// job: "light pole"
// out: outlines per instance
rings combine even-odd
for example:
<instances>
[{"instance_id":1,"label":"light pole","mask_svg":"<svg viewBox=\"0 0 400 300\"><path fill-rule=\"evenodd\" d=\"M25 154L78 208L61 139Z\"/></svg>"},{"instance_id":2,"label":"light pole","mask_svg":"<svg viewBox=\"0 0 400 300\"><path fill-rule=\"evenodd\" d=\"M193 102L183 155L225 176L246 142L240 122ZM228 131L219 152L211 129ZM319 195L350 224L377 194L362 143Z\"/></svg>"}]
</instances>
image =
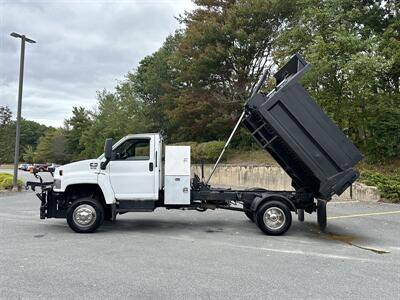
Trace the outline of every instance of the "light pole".
<instances>
[{"instance_id":1,"label":"light pole","mask_svg":"<svg viewBox=\"0 0 400 300\"><path fill-rule=\"evenodd\" d=\"M10 35L13 37L22 39L21 40L20 66L19 81L18 100L17 113L16 132L15 151L14 166L13 187L13 191L18 189L17 181L18 171L19 157L20 135L20 130L21 110L22 102L23 80L24 66L25 46L25 42L32 43L37 43L33 40L28 38L24 35L19 34L14 32L13 31Z\"/></svg>"}]
</instances>

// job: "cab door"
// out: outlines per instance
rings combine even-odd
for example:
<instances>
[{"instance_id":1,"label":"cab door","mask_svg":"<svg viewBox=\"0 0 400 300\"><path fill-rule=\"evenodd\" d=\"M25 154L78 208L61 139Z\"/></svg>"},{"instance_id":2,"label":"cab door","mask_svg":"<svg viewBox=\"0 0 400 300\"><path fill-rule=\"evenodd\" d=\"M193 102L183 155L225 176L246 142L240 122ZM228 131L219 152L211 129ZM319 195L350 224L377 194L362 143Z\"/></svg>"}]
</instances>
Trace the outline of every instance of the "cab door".
<instances>
[{"instance_id":1,"label":"cab door","mask_svg":"<svg viewBox=\"0 0 400 300\"><path fill-rule=\"evenodd\" d=\"M146 137L136 137L128 138L113 150L112 158L109 164L109 176L111 185L117 200L158 200L158 190L155 190L155 186L156 174L154 165L155 159L155 148L153 135Z\"/></svg>"}]
</instances>

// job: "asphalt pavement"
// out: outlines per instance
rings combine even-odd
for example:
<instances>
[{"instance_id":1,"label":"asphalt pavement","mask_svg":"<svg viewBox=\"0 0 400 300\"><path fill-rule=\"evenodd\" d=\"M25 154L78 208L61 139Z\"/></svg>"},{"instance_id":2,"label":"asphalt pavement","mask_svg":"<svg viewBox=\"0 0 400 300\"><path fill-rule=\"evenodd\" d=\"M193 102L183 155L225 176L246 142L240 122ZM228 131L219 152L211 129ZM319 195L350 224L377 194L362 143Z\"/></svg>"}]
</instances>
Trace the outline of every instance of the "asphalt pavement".
<instances>
[{"instance_id":1,"label":"asphalt pavement","mask_svg":"<svg viewBox=\"0 0 400 300\"><path fill-rule=\"evenodd\" d=\"M156 299L303 299L307 298L330 299L400 299L400 205L377 203L343 202L332 202L328 204L328 229L321 233L316 224L316 216L306 214L304 223L298 222L295 217L291 228L284 236L273 237L265 235L240 212L219 210L206 212L157 210L152 213L131 213L119 216L116 222L105 222L95 234L77 234L70 230L65 220L59 219L39 220L39 201L31 190L18 193L0 193L0 299L34 299L53 298L62 299L83 298L88 299L105 298Z\"/></svg>"}]
</instances>

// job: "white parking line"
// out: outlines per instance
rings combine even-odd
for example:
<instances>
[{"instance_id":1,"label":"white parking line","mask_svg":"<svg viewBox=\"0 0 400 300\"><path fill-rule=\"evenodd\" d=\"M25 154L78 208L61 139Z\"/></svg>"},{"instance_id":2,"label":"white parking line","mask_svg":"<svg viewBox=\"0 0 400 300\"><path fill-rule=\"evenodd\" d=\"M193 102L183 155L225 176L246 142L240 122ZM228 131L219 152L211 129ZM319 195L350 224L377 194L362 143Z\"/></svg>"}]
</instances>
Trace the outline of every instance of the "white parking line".
<instances>
[{"instance_id":1,"label":"white parking line","mask_svg":"<svg viewBox=\"0 0 400 300\"><path fill-rule=\"evenodd\" d=\"M346 260L361 261L368 262L385 263L384 261L375 259L355 257L356 256L348 256L332 254L309 251L295 250L279 249L260 247L240 245L231 244L231 243L218 242L215 244L223 245L236 248L248 249L268 252L277 253L291 254L296 255L313 256L331 259Z\"/></svg>"},{"instance_id":2,"label":"white parking line","mask_svg":"<svg viewBox=\"0 0 400 300\"><path fill-rule=\"evenodd\" d=\"M399 211L394 211L380 212L370 213L358 214L348 215L340 216L328 217L327 219L331 220L336 219L348 218L359 217L363 217L379 215L400 214L398 213L400 213L400 209Z\"/></svg>"},{"instance_id":3,"label":"white parking line","mask_svg":"<svg viewBox=\"0 0 400 300\"><path fill-rule=\"evenodd\" d=\"M353 203L357 203L361 201L354 200L350 200L348 201L333 201L328 203L335 204L342 204Z\"/></svg>"}]
</instances>

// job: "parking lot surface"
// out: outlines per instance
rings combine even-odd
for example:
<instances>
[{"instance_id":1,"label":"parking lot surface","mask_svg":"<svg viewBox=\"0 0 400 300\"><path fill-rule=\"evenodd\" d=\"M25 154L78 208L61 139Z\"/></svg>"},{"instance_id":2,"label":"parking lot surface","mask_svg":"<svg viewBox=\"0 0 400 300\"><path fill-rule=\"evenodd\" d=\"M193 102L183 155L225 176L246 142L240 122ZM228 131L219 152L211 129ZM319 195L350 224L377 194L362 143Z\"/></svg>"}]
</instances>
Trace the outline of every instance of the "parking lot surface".
<instances>
[{"instance_id":1,"label":"parking lot surface","mask_svg":"<svg viewBox=\"0 0 400 300\"><path fill-rule=\"evenodd\" d=\"M157 210L153 213L132 213L118 216L116 222L105 222L95 234L77 234L70 230L64 219L39 220L39 201L32 191L17 193L0 193L0 299L25 298L87 298L186 299L209 298L252 299L301 298L338 299L398 299L400 294L400 206L392 204L348 202L332 202L328 204L328 229L321 233L316 224L316 216L306 214L304 223L297 222L295 214L291 229L283 236L266 236L240 212L218 210L205 212Z\"/></svg>"}]
</instances>

